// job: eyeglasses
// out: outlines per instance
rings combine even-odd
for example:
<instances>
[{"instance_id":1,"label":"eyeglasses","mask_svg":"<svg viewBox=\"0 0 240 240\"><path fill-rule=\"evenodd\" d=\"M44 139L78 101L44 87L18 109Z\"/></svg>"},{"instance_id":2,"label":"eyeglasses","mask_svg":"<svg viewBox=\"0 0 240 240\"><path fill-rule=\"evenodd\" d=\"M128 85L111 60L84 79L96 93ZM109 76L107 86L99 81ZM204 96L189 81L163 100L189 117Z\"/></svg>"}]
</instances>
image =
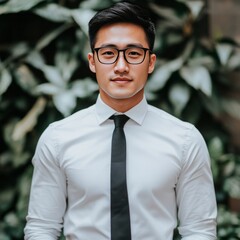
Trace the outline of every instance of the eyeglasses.
<instances>
[{"instance_id":1,"label":"eyeglasses","mask_svg":"<svg viewBox=\"0 0 240 240\"><path fill-rule=\"evenodd\" d=\"M128 64L140 64L144 61L146 54L147 50L148 51L151 53L150 49L141 47L130 47L120 50L114 47L102 47L98 48L94 48L94 51L96 51L99 62L103 64L112 64L116 62L119 56L119 52L123 52L124 58Z\"/></svg>"}]
</instances>

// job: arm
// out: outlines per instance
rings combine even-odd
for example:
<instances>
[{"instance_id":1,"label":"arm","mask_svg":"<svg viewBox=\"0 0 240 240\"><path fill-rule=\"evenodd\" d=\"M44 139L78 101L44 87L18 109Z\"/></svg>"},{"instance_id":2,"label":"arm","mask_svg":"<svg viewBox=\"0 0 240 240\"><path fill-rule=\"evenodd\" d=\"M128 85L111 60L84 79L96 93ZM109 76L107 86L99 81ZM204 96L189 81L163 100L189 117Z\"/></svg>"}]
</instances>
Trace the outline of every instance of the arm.
<instances>
[{"instance_id":1,"label":"arm","mask_svg":"<svg viewBox=\"0 0 240 240\"><path fill-rule=\"evenodd\" d=\"M57 134L53 134L54 129L50 126L43 134L39 140L33 160L34 170L30 195L28 215L27 216L27 223L24 230L25 234L25 240L38 240L42 239L55 240L60 236L63 221L63 217L66 207L66 182L65 177L58 163L57 158L56 142L54 138Z\"/></svg>"},{"instance_id":2,"label":"arm","mask_svg":"<svg viewBox=\"0 0 240 240\"><path fill-rule=\"evenodd\" d=\"M183 147L183 159L182 171L179 178L176 190L178 209L178 215L180 224L179 228L179 232L183 240L216 240L216 216L217 214L216 201L212 176L208 151L205 143L202 137L194 126L189 132L186 143Z\"/></svg>"}]
</instances>

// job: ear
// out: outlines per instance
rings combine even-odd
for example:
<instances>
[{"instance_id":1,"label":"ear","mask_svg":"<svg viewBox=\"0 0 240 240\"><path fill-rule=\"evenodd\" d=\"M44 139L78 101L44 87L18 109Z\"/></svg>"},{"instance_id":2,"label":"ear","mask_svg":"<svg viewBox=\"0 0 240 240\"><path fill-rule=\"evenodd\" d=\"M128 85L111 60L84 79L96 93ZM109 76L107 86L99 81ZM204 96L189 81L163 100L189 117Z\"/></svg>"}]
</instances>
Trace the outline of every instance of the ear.
<instances>
[{"instance_id":1,"label":"ear","mask_svg":"<svg viewBox=\"0 0 240 240\"><path fill-rule=\"evenodd\" d=\"M149 74L151 74L154 70L156 59L156 55L155 54L151 54L150 57L148 71Z\"/></svg>"},{"instance_id":2,"label":"ear","mask_svg":"<svg viewBox=\"0 0 240 240\"><path fill-rule=\"evenodd\" d=\"M94 54L92 53L88 53L88 58L89 66L90 70L94 73L96 73L95 62L94 58Z\"/></svg>"}]
</instances>

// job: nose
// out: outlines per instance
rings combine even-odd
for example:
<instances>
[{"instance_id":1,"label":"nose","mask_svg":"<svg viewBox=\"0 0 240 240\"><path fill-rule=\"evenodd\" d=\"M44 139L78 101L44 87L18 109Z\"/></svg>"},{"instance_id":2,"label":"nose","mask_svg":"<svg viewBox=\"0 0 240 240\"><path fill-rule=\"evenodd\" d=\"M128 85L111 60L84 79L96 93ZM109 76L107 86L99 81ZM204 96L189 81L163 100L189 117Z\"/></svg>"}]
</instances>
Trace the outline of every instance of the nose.
<instances>
[{"instance_id":1,"label":"nose","mask_svg":"<svg viewBox=\"0 0 240 240\"><path fill-rule=\"evenodd\" d=\"M129 71L129 67L127 62L124 57L124 53L122 52L120 52L114 68L115 72L127 72Z\"/></svg>"}]
</instances>

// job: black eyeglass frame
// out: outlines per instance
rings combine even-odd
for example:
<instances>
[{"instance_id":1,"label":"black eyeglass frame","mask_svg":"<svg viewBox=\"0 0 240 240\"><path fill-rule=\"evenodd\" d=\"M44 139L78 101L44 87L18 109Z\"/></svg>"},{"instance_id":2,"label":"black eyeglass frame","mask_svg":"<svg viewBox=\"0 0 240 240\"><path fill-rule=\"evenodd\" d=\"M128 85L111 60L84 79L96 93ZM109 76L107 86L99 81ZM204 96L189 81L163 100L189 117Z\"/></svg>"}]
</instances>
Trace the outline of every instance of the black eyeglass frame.
<instances>
[{"instance_id":1,"label":"black eyeglass frame","mask_svg":"<svg viewBox=\"0 0 240 240\"><path fill-rule=\"evenodd\" d=\"M152 53L151 49L142 47L136 46L129 47L122 49L121 50L115 47L111 47L105 46L107 47L101 47L92 49L97 53L97 55L98 61L103 64L107 64L108 65L116 63L119 57L120 52L123 52L123 55L125 60L128 64L137 65L142 63L145 59L147 51L149 51L150 54L152 54ZM105 48L109 48L117 50L118 54L115 60L116 61L114 61L110 63L106 63L102 62L99 58L98 52L100 49L104 49ZM130 48L136 48L144 50L144 56L142 61L138 63L130 63L127 59L125 54L128 49L132 49Z\"/></svg>"}]
</instances>

